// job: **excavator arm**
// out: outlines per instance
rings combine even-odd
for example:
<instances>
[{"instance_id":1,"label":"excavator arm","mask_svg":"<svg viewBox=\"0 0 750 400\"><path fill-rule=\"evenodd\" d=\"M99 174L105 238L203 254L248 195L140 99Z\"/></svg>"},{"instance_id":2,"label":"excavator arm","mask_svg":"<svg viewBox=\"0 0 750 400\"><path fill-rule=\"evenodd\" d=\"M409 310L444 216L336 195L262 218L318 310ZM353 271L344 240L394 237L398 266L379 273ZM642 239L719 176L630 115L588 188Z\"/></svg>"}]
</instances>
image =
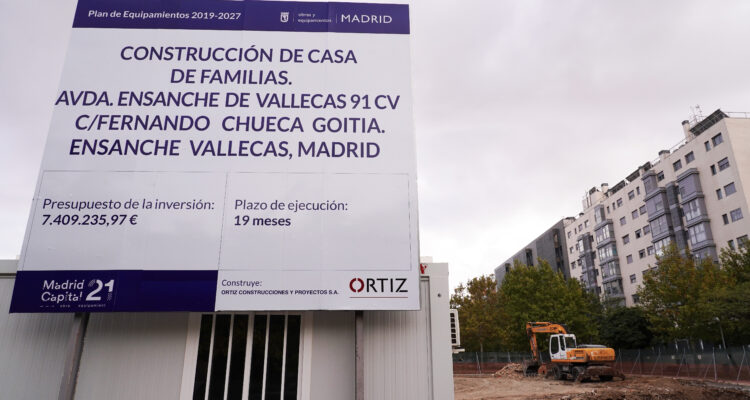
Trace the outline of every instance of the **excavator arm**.
<instances>
[{"instance_id":1,"label":"excavator arm","mask_svg":"<svg viewBox=\"0 0 750 400\"><path fill-rule=\"evenodd\" d=\"M532 353L532 359L528 362L524 362L524 372L526 375L537 372L541 363L536 335L538 333L548 333L567 334L567 330L563 325L546 322L527 322L526 327L527 336L528 336Z\"/></svg>"},{"instance_id":2,"label":"excavator arm","mask_svg":"<svg viewBox=\"0 0 750 400\"><path fill-rule=\"evenodd\" d=\"M529 339L533 358L536 363L540 362L537 339L536 338L536 333L544 333L567 334L567 331L563 325L546 322L527 322L526 327L527 335Z\"/></svg>"}]
</instances>

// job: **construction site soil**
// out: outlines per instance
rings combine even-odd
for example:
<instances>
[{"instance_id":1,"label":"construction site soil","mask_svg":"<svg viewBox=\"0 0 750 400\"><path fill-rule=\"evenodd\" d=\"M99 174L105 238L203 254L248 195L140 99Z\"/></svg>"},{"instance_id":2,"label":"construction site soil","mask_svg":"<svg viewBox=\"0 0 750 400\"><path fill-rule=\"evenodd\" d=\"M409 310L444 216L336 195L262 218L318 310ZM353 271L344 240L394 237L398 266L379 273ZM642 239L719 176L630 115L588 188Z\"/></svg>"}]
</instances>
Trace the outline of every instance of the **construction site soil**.
<instances>
[{"instance_id":1,"label":"construction site soil","mask_svg":"<svg viewBox=\"0 0 750 400\"><path fill-rule=\"evenodd\" d=\"M519 364L509 364L492 375L470 376L454 376L455 400L488 400L499 399L522 400L540 399L549 400L700 400L743 400L750 399L750 386L717 382L656 376L630 375L624 381L618 379L608 382L600 382L594 379L588 382L559 381L538 376L524 377Z\"/></svg>"}]
</instances>

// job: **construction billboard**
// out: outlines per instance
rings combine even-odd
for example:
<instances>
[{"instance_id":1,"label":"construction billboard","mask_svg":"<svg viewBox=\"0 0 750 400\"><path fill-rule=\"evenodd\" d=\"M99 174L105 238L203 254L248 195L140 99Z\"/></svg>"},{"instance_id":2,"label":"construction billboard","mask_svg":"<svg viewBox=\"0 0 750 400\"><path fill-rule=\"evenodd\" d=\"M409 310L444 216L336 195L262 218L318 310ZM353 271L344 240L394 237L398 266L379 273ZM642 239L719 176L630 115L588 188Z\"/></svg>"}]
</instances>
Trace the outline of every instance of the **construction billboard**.
<instances>
[{"instance_id":1,"label":"construction billboard","mask_svg":"<svg viewBox=\"0 0 750 400\"><path fill-rule=\"evenodd\" d=\"M79 0L26 233L10 312L285 310L344 309L419 309L416 167L410 80L409 10L407 5L385 4L254 1L199 1L149 2L126 0L103 3L91 0Z\"/></svg>"}]
</instances>

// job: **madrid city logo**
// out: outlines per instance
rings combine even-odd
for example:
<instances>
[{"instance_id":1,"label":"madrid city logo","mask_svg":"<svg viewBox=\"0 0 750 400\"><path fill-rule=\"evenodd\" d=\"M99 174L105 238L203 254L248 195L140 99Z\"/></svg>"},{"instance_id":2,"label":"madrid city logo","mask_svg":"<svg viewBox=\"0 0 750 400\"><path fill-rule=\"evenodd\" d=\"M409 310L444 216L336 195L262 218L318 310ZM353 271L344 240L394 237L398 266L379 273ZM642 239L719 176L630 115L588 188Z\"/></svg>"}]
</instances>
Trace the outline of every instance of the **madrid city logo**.
<instances>
[{"instance_id":1,"label":"madrid city logo","mask_svg":"<svg viewBox=\"0 0 750 400\"><path fill-rule=\"evenodd\" d=\"M289 12L281 12L280 15L280 21L283 23L287 23L289 20Z\"/></svg>"},{"instance_id":2,"label":"madrid city logo","mask_svg":"<svg viewBox=\"0 0 750 400\"><path fill-rule=\"evenodd\" d=\"M407 289L403 288L407 280L406 278L366 278L364 279L356 277L349 281L349 290L354 293L377 294L408 293Z\"/></svg>"}]
</instances>

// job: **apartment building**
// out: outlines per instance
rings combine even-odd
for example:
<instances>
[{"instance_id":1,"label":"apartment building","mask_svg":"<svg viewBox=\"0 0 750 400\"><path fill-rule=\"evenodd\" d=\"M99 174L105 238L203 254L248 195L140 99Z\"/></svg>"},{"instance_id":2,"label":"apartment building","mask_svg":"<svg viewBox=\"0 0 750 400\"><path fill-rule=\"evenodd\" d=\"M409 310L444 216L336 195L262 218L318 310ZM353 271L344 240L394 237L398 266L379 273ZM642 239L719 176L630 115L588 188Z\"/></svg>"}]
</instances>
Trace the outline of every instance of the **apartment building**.
<instances>
[{"instance_id":1,"label":"apartment building","mask_svg":"<svg viewBox=\"0 0 750 400\"><path fill-rule=\"evenodd\" d=\"M547 261L553 270L562 273L567 279L571 276L570 274L568 254L566 250L565 232L565 228L576 219L569 217L560 220L515 254L495 269L495 274L496 282L501 283L504 279L505 274L510 270L516 261L520 262L527 265L536 265L539 258Z\"/></svg>"},{"instance_id":2,"label":"apartment building","mask_svg":"<svg viewBox=\"0 0 750 400\"><path fill-rule=\"evenodd\" d=\"M609 300L630 306L638 302L636 291L642 283L644 272L655 265L657 256L671 243L698 259L709 258L717 259L722 247L734 248L746 241L750 232L750 211L748 207L750 196L750 114L726 113L718 110L707 117L693 122L682 121L684 138L670 150L659 151L657 159L641 165L625 178L611 187L606 183L588 190L582 201L582 213L565 224L563 239L571 276L580 280L586 288Z\"/></svg>"}]
</instances>

